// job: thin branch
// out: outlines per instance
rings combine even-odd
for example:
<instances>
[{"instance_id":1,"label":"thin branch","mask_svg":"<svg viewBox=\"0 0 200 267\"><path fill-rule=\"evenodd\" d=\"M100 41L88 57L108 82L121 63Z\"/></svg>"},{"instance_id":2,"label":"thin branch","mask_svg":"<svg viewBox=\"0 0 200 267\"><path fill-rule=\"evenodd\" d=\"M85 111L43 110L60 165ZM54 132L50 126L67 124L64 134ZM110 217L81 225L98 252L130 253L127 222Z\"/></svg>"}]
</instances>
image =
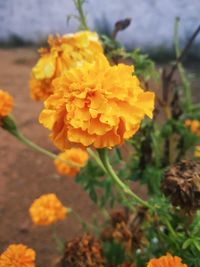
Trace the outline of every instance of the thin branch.
<instances>
[{"instance_id":1,"label":"thin branch","mask_svg":"<svg viewBox=\"0 0 200 267\"><path fill-rule=\"evenodd\" d=\"M192 35L188 41L186 45L180 54L177 58L175 63L172 67L170 72L167 74L165 69L164 69L162 78L163 82L163 99L166 103L168 100L169 86L170 86L172 78L173 78L174 73L177 68L179 63L181 63L183 59L191 47L195 39L199 33L200 31L200 24L195 31L194 31ZM177 20L178 22L178 17Z\"/></svg>"},{"instance_id":2,"label":"thin branch","mask_svg":"<svg viewBox=\"0 0 200 267\"><path fill-rule=\"evenodd\" d=\"M200 25L199 25L190 38L188 42L183 50L179 56L176 60L176 61L172 68L170 73L169 73L168 77L171 81L171 79L179 63L182 62L182 61L187 53L191 47L195 39L199 33L200 31Z\"/></svg>"}]
</instances>

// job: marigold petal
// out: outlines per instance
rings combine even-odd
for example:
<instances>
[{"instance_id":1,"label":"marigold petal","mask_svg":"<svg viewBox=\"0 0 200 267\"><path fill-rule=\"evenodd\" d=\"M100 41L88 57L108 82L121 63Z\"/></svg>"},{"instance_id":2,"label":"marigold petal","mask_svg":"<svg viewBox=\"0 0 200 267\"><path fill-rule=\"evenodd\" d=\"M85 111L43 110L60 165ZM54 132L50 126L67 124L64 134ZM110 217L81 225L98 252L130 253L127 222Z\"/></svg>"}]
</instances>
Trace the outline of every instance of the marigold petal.
<instances>
[{"instance_id":1,"label":"marigold petal","mask_svg":"<svg viewBox=\"0 0 200 267\"><path fill-rule=\"evenodd\" d=\"M47 79L52 77L54 75L55 71L56 58L50 54L48 55L49 54L45 55L41 58L39 60L35 67L34 67L32 71L35 78L39 80Z\"/></svg>"},{"instance_id":2,"label":"marigold petal","mask_svg":"<svg viewBox=\"0 0 200 267\"><path fill-rule=\"evenodd\" d=\"M106 132L103 136L97 136L95 140L94 145L97 148L102 148L106 147L111 148L117 144L119 144L123 143L123 139L114 131L108 131L110 132Z\"/></svg>"},{"instance_id":3,"label":"marigold petal","mask_svg":"<svg viewBox=\"0 0 200 267\"><path fill-rule=\"evenodd\" d=\"M39 121L42 125L43 123L43 126L49 129L53 129L52 128L55 122L56 112L55 110L44 110L40 113L39 120Z\"/></svg>"},{"instance_id":4,"label":"marigold petal","mask_svg":"<svg viewBox=\"0 0 200 267\"><path fill-rule=\"evenodd\" d=\"M71 142L78 143L83 145L87 147L87 146L91 145L94 141L96 137L96 135L94 134L90 134L85 131L81 130L83 129L77 128L78 129L73 128L69 128L68 133L68 140Z\"/></svg>"},{"instance_id":5,"label":"marigold petal","mask_svg":"<svg viewBox=\"0 0 200 267\"><path fill-rule=\"evenodd\" d=\"M142 109L144 110L144 112L148 117L152 119L153 115L153 112L152 107L154 103L155 94L151 92L145 92L141 93L138 97L138 103L140 108L142 105Z\"/></svg>"}]
</instances>

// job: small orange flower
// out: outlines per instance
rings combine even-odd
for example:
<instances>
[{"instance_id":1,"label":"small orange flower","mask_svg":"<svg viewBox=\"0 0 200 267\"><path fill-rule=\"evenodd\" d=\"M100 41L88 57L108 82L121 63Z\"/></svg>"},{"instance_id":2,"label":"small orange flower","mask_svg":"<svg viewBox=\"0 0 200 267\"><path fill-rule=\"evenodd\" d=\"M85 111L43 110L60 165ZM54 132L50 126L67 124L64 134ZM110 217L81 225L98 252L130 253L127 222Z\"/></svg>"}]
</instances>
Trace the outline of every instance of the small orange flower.
<instances>
[{"instance_id":1,"label":"small orange flower","mask_svg":"<svg viewBox=\"0 0 200 267\"><path fill-rule=\"evenodd\" d=\"M187 265L182 263L182 259L179 257L175 256L173 257L172 255L168 254L165 256L161 256L160 258L156 259L151 259L147 265L147 267L187 267Z\"/></svg>"},{"instance_id":2,"label":"small orange flower","mask_svg":"<svg viewBox=\"0 0 200 267\"><path fill-rule=\"evenodd\" d=\"M13 106L13 100L12 96L11 96L5 91L0 89L0 117L4 117L8 115L9 115L12 110Z\"/></svg>"},{"instance_id":3,"label":"small orange flower","mask_svg":"<svg viewBox=\"0 0 200 267\"><path fill-rule=\"evenodd\" d=\"M87 162L88 158L88 154L85 150L78 148L71 148L62 153L59 154L59 159L56 159L54 162L57 170L59 174L63 175L74 176L80 171L80 168L85 166ZM68 165L63 161L69 161L81 167L76 167Z\"/></svg>"},{"instance_id":4,"label":"small orange flower","mask_svg":"<svg viewBox=\"0 0 200 267\"><path fill-rule=\"evenodd\" d=\"M49 47L47 48L43 48L39 50L40 58L35 66L32 71L32 74L30 82L31 96L34 100L44 100L53 93L52 81L57 77L59 77L64 70L68 70L74 67L81 66L85 62L93 62L96 54L101 53L103 50L97 35L95 32L83 31L77 33L54 37L49 35L48 41Z\"/></svg>"},{"instance_id":5,"label":"small orange flower","mask_svg":"<svg viewBox=\"0 0 200 267\"><path fill-rule=\"evenodd\" d=\"M133 73L133 66L129 66L122 64L115 66L110 66L109 62L104 56L99 54L95 63L86 63L81 67L72 69L66 72L60 77L53 81L54 88L54 92L45 102L45 107L40 115L39 120L44 126L52 131L51 137L55 145L62 150L69 148L70 144L77 143L87 147L92 145L96 148L112 147L121 144L135 134L139 128L141 122L146 114L152 119L154 106L154 92L144 92L141 87L138 78Z\"/></svg>"},{"instance_id":6,"label":"small orange flower","mask_svg":"<svg viewBox=\"0 0 200 267\"><path fill-rule=\"evenodd\" d=\"M65 219L66 215L68 211L62 204L56 196L54 193L50 194L43 195L34 201L29 210L30 215L34 224L39 225L49 225L61 220Z\"/></svg>"},{"instance_id":7,"label":"small orange flower","mask_svg":"<svg viewBox=\"0 0 200 267\"><path fill-rule=\"evenodd\" d=\"M35 267L35 251L29 248L22 244L13 244L9 246L6 251L1 254L0 259L0 267Z\"/></svg>"},{"instance_id":8,"label":"small orange flower","mask_svg":"<svg viewBox=\"0 0 200 267\"><path fill-rule=\"evenodd\" d=\"M185 124L186 127L190 129L192 133L198 136L200 136L200 121L196 120L186 120L184 124Z\"/></svg>"}]
</instances>

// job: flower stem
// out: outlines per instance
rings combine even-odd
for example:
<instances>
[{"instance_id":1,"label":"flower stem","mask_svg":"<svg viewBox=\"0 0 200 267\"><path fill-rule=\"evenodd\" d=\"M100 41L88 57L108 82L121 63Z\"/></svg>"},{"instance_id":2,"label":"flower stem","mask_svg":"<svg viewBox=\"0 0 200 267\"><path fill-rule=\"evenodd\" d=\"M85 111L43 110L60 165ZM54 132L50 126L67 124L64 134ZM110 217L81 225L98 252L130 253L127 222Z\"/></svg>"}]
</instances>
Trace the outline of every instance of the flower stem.
<instances>
[{"instance_id":1,"label":"flower stem","mask_svg":"<svg viewBox=\"0 0 200 267\"><path fill-rule=\"evenodd\" d=\"M52 227L52 239L55 244L56 249L58 253L62 255L63 254L65 245L64 246L64 241L60 239L60 238L57 233L57 229L56 225L53 224Z\"/></svg>"},{"instance_id":2,"label":"flower stem","mask_svg":"<svg viewBox=\"0 0 200 267\"><path fill-rule=\"evenodd\" d=\"M85 1L86 0L74 0L74 3L79 14L79 20L81 25L80 26L81 30L87 30L90 28L88 28L86 20L83 9L83 5Z\"/></svg>"},{"instance_id":3,"label":"flower stem","mask_svg":"<svg viewBox=\"0 0 200 267\"><path fill-rule=\"evenodd\" d=\"M58 159L67 165L71 166L72 167L80 168L81 166L79 164L72 162L69 160L64 160L60 159L57 155L46 149L41 147L38 145L34 143L22 134L21 132L17 131L17 133L15 135L16 138L21 142L30 148L34 151L40 152L40 153L45 155L52 159Z\"/></svg>"},{"instance_id":4,"label":"flower stem","mask_svg":"<svg viewBox=\"0 0 200 267\"><path fill-rule=\"evenodd\" d=\"M53 159L57 159L59 157L53 153L45 149L34 143L26 137L20 132L17 132L16 137L19 141L27 146L33 150L41 153L42 154L43 154Z\"/></svg>"},{"instance_id":5,"label":"flower stem","mask_svg":"<svg viewBox=\"0 0 200 267\"><path fill-rule=\"evenodd\" d=\"M102 162L101 159L100 159L98 154L94 152L91 148L87 148L87 151L91 158L93 158L102 170L106 173L107 173L107 171Z\"/></svg>"},{"instance_id":6,"label":"flower stem","mask_svg":"<svg viewBox=\"0 0 200 267\"><path fill-rule=\"evenodd\" d=\"M165 224L167 227L169 231L173 237L173 239L174 237L176 241L177 239L177 235L173 228L171 224L168 220L165 220Z\"/></svg>"},{"instance_id":7,"label":"flower stem","mask_svg":"<svg viewBox=\"0 0 200 267\"><path fill-rule=\"evenodd\" d=\"M82 226L84 230L85 231L89 231L90 229L94 229L95 227L94 225L90 223L85 221L79 214L72 209L71 211L74 216L76 219Z\"/></svg>"},{"instance_id":8,"label":"flower stem","mask_svg":"<svg viewBox=\"0 0 200 267\"><path fill-rule=\"evenodd\" d=\"M8 116L4 118L2 124L2 128L7 131L22 143L29 147L30 148L34 151L40 152L40 153L45 155L51 158L52 159L58 159L67 165L73 167L77 168L81 168L82 166L69 160L64 160L59 158L59 156L51 152L46 149L41 147L33 142L23 135L17 127L14 120L11 116Z\"/></svg>"},{"instance_id":9,"label":"flower stem","mask_svg":"<svg viewBox=\"0 0 200 267\"><path fill-rule=\"evenodd\" d=\"M182 81L182 86L185 96L185 106L188 112L189 111L190 111L192 104L192 99L191 92L190 83L188 79L184 69L182 65L180 60L178 60L182 54L180 49L179 40L178 33L179 35L179 28L180 22L179 18L176 18L175 24L174 27L174 44L176 56L177 64L178 71L181 79Z\"/></svg>"},{"instance_id":10,"label":"flower stem","mask_svg":"<svg viewBox=\"0 0 200 267\"><path fill-rule=\"evenodd\" d=\"M148 208L152 208L149 204L149 203L140 198L140 197L133 192L131 190L127 185L123 183L119 177L117 175L113 169L109 161L109 160L106 149L100 149L102 150L98 150L99 156L105 169L106 169L106 173L112 178L117 187L123 191L126 195L130 197L135 201L136 201L143 206L147 207Z\"/></svg>"}]
</instances>

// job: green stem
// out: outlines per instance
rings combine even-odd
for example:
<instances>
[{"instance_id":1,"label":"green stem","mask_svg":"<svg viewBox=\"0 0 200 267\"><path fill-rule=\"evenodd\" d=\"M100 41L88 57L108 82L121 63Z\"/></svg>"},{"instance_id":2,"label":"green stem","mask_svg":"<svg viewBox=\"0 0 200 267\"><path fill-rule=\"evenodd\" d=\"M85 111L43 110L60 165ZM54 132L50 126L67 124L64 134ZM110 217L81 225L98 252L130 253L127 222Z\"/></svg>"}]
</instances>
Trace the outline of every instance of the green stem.
<instances>
[{"instance_id":1,"label":"green stem","mask_svg":"<svg viewBox=\"0 0 200 267\"><path fill-rule=\"evenodd\" d=\"M62 255L64 251L64 241L60 239L60 238L57 233L57 229L55 224L53 224L52 227L52 239L55 244L56 249L58 253Z\"/></svg>"},{"instance_id":2,"label":"green stem","mask_svg":"<svg viewBox=\"0 0 200 267\"><path fill-rule=\"evenodd\" d=\"M176 18L174 29L174 45L176 54L177 66L180 77L182 81L183 87L184 92L186 101L185 102L186 107L187 111L190 111L192 104L192 98L190 84L189 80L188 80L184 69L181 63L179 62L178 61L179 56L180 58L181 52L179 42L178 34L179 32L179 18Z\"/></svg>"},{"instance_id":3,"label":"green stem","mask_svg":"<svg viewBox=\"0 0 200 267\"><path fill-rule=\"evenodd\" d=\"M113 180L118 188L120 188L126 195L131 197L134 201L136 201L140 204L148 208L152 208L149 204L149 203L140 198L140 197L130 190L130 189L127 185L122 182L113 169L109 161L109 160L106 149L100 149L102 150L98 150L99 155L102 162L107 172L106 173L110 175L110 176Z\"/></svg>"},{"instance_id":4,"label":"green stem","mask_svg":"<svg viewBox=\"0 0 200 267\"><path fill-rule=\"evenodd\" d=\"M101 169L106 173L107 173L107 171L102 162L101 159L100 159L98 154L94 152L91 148L87 148L87 151L91 158L93 158Z\"/></svg>"},{"instance_id":5,"label":"green stem","mask_svg":"<svg viewBox=\"0 0 200 267\"><path fill-rule=\"evenodd\" d=\"M104 173L110 176L109 172L108 171L105 167L103 163L102 162L102 161L97 153L95 153L92 149L88 148L87 147L87 151L91 158L93 158L101 169L105 172ZM119 192L120 194L121 192L121 197L125 198L125 192L120 189L122 188L117 187L117 188ZM131 210L131 207L130 208Z\"/></svg>"},{"instance_id":6,"label":"green stem","mask_svg":"<svg viewBox=\"0 0 200 267\"><path fill-rule=\"evenodd\" d=\"M83 0L74 0L74 3L76 7L79 14L79 20L81 25L81 29L83 30L87 30L90 28L88 28L86 20L83 9L83 5L85 1Z\"/></svg>"},{"instance_id":7,"label":"green stem","mask_svg":"<svg viewBox=\"0 0 200 267\"><path fill-rule=\"evenodd\" d=\"M176 241L177 239L177 235L169 221L165 219L165 222L164 222L172 236L173 236L173 239L174 237Z\"/></svg>"},{"instance_id":8,"label":"green stem","mask_svg":"<svg viewBox=\"0 0 200 267\"><path fill-rule=\"evenodd\" d=\"M58 159L67 165L72 167L81 168L82 166L69 160L65 160L61 159L55 154L45 149L34 143L22 134L17 127L13 118L11 117L13 116L5 116L2 122L2 128L7 131L21 142L30 148L34 151L40 152L40 153L45 155L51 158L52 159Z\"/></svg>"},{"instance_id":9,"label":"green stem","mask_svg":"<svg viewBox=\"0 0 200 267\"><path fill-rule=\"evenodd\" d=\"M70 167L75 167L80 168L81 166L79 164L72 162L69 160L64 160L60 159L57 155L44 148L43 148L38 145L34 143L22 134L21 132L17 131L14 135L18 140L30 148L34 151L40 152L40 153L45 155L52 159L58 159L67 165L72 166Z\"/></svg>"},{"instance_id":10,"label":"green stem","mask_svg":"<svg viewBox=\"0 0 200 267\"><path fill-rule=\"evenodd\" d=\"M74 216L79 223L80 221L80 223L82 226L84 230L84 231L88 231L90 229L94 229L95 227L96 226L92 224L87 222L76 212L72 209L71 212L73 216L74 214Z\"/></svg>"},{"instance_id":11,"label":"green stem","mask_svg":"<svg viewBox=\"0 0 200 267\"><path fill-rule=\"evenodd\" d=\"M53 159L57 159L59 157L53 153L45 149L34 143L22 134L23 133L17 132L16 137L19 141L27 146L33 150L41 153L42 154L43 154Z\"/></svg>"}]
</instances>

